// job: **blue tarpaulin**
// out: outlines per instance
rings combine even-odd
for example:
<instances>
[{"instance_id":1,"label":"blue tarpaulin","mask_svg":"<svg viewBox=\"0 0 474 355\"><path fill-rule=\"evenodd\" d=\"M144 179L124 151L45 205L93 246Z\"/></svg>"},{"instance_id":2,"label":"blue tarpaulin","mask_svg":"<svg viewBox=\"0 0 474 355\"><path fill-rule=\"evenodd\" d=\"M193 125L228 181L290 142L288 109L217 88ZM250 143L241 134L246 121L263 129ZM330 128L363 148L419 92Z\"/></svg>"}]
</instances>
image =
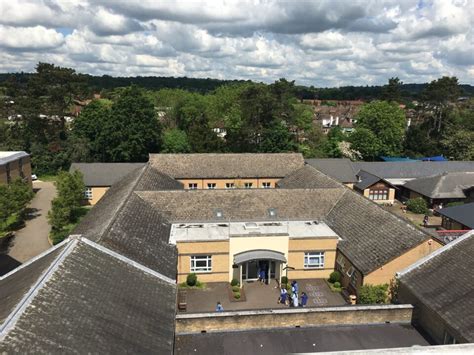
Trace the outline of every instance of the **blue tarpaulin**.
<instances>
[{"instance_id":1,"label":"blue tarpaulin","mask_svg":"<svg viewBox=\"0 0 474 355\"><path fill-rule=\"evenodd\" d=\"M449 160L442 156L434 156L432 157L428 157L420 158L420 160L425 161L445 161Z\"/></svg>"},{"instance_id":2,"label":"blue tarpaulin","mask_svg":"<svg viewBox=\"0 0 474 355\"><path fill-rule=\"evenodd\" d=\"M417 160L406 157L391 157L381 156L380 159L386 162L393 162L406 161L408 162L413 161L417 161Z\"/></svg>"}]
</instances>

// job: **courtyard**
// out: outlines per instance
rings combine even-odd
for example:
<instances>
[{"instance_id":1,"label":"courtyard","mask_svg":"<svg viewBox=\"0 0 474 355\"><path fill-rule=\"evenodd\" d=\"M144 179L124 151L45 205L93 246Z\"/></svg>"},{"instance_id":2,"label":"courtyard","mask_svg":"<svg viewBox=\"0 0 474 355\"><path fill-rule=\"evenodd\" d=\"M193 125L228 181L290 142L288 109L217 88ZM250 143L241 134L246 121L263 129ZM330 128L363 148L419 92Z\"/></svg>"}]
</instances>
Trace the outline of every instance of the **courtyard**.
<instances>
[{"instance_id":1,"label":"courtyard","mask_svg":"<svg viewBox=\"0 0 474 355\"><path fill-rule=\"evenodd\" d=\"M238 301L231 300L228 283L207 283L203 289L185 289L180 291L186 292L187 313L210 312L215 311L217 301L221 303L225 311L269 309L278 308L288 308L286 305L276 303L281 292L275 280L266 285L256 281L243 283L243 287L246 300ZM321 279L308 279L304 280L298 280L299 290L299 294L306 292L308 299L307 307L328 307L345 305L346 303L341 294L331 291L325 280Z\"/></svg>"}]
</instances>

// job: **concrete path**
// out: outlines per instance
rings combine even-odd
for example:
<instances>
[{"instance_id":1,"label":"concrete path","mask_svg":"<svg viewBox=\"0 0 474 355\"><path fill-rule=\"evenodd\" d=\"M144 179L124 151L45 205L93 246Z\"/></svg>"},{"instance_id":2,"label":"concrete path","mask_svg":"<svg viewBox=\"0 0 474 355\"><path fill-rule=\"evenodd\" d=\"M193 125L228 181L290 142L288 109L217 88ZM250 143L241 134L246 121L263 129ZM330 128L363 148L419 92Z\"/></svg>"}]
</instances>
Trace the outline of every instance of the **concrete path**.
<instances>
[{"instance_id":1,"label":"concrete path","mask_svg":"<svg viewBox=\"0 0 474 355\"><path fill-rule=\"evenodd\" d=\"M262 284L258 282L244 282L246 301L235 302L230 300L228 288L228 283L212 283L206 284L206 289L186 289L187 313L202 312L211 312L215 311L216 304L219 300L226 311L237 310L245 310L287 308L287 306L276 303L281 291L273 279L269 285ZM346 303L340 294L332 292L324 280L320 279L307 279L298 281L300 292L306 292L308 296L308 307L325 307L345 305Z\"/></svg>"},{"instance_id":2,"label":"concrete path","mask_svg":"<svg viewBox=\"0 0 474 355\"><path fill-rule=\"evenodd\" d=\"M27 220L25 227L15 233L15 236L10 244L9 256L21 263L25 262L51 247L48 241L48 235L50 231L50 227L47 220L47 214L51 207L51 202L57 192L53 182L48 182L36 181L32 183L36 194L29 207L30 212L30 219Z\"/></svg>"}]
</instances>

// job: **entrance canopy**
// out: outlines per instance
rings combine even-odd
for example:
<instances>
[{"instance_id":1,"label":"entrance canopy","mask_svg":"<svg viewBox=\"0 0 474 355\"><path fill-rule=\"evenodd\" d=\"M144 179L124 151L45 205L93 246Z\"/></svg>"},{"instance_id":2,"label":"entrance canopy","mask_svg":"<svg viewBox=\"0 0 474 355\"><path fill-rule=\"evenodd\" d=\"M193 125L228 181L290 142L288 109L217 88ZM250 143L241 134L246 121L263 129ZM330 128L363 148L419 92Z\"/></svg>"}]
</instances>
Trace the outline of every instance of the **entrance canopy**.
<instances>
[{"instance_id":1,"label":"entrance canopy","mask_svg":"<svg viewBox=\"0 0 474 355\"><path fill-rule=\"evenodd\" d=\"M234 264L240 264L249 261L262 259L280 261L286 263L286 259L283 253L278 252L269 250L252 250L245 252L239 253L234 255Z\"/></svg>"}]
</instances>

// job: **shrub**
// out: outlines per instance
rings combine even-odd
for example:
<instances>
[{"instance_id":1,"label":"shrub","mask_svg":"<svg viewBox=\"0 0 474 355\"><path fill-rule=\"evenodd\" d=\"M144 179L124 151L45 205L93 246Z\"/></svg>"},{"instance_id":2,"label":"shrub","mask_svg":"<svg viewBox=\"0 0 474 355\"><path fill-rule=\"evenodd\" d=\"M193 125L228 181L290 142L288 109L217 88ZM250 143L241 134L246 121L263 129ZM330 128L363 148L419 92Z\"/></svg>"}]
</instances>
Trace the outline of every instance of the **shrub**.
<instances>
[{"instance_id":1,"label":"shrub","mask_svg":"<svg viewBox=\"0 0 474 355\"><path fill-rule=\"evenodd\" d=\"M288 277L284 276L281 278L281 283L284 284L288 284Z\"/></svg>"},{"instance_id":2,"label":"shrub","mask_svg":"<svg viewBox=\"0 0 474 355\"><path fill-rule=\"evenodd\" d=\"M232 291L235 292L240 292L240 287L238 286L232 286Z\"/></svg>"},{"instance_id":3,"label":"shrub","mask_svg":"<svg viewBox=\"0 0 474 355\"><path fill-rule=\"evenodd\" d=\"M233 280L232 278L231 285L232 286L237 286L239 285L239 281L238 280L234 278Z\"/></svg>"},{"instance_id":4,"label":"shrub","mask_svg":"<svg viewBox=\"0 0 474 355\"><path fill-rule=\"evenodd\" d=\"M331 273L329 278L329 282L333 283L338 282L340 282L341 278L341 274L337 271L335 271Z\"/></svg>"},{"instance_id":5,"label":"shrub","mask_svg":"<svg viewBox=\"0 0 474 355\"><path fill-rule=\"evenodd\" d=\"M428 211L428 207L426 202L422 197L418 197L418 198L408 200L406 204L408 210L414 213L419 214L426 214Z\"/></svg>"},{"instance_id":6,"label":"shrub","mask_svg":"<svg viewBox=\"0 0 474 355\"><path fill-rule=\"evenodd\" d=\"M197 283L197 275L194 273L190 273L187 277L186 282L188 286L195 286Z\"/></svg>"},{"instance_id":7,"label":"shrub","mask_svg":"<svg viewBox=\"0 0 474 355\"><path fill-rule=\"evenodd\" d=\"M382 285L364 285L360 288L359 293L358 303L363 304L380 304L387 303L387 296L388 287L387 283Z\"/></svg>"},{"instance_id":8,"label":"shrub","mask_svg":"<svg viewBox=\"0 0 474 355\"><path fill-rule=\"evenodd\" d=\"M336 288L341 288L341 283L337 281L335 282L334 282L333 286Z\"/></svg>"},{"instance_id":9,"label":"shrub","mask_svg":"<svg viewBox=\"0 0 474 355\"><path fill-rule=\"evenodd\" d=\"M234 298L236 299L240 299L241 297L241 296L240 292L234 292Z\"/></svg>"}]
</instances>

